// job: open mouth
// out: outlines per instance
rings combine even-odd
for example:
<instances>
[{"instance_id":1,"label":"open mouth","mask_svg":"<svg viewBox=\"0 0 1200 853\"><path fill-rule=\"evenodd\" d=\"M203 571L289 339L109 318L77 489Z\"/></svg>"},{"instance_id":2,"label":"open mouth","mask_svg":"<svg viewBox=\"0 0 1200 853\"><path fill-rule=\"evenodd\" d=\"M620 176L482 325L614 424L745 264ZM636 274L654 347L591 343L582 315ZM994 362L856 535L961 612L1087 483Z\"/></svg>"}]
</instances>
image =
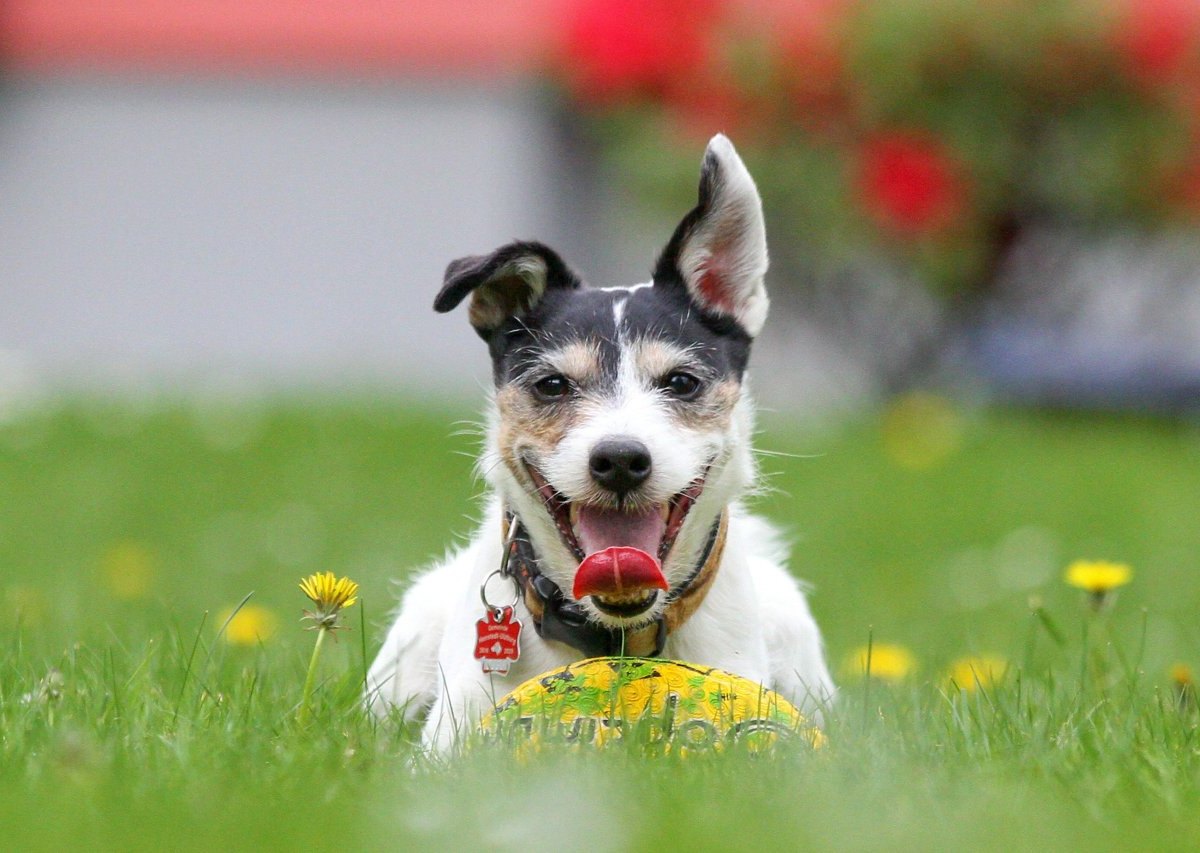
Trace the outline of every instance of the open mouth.
<instances>
[{"instance_id":1,"label":"open mouth","mask_svg":"<svg viewBox=\"0 0 1200 853\"><path fill-rule=\"evenodd\" d=\"M622 619L634 618L650 609L660 594L669 591L662 568L691 509L703 490L707 472L667 501L656 504L632 504L622 507L571 501L557 491L533 465L526 461L526 467L556 526L562 541L579 562L573 592L577 601L590 596L597 609L607 615Z\"/></svg>"}]
</instances>

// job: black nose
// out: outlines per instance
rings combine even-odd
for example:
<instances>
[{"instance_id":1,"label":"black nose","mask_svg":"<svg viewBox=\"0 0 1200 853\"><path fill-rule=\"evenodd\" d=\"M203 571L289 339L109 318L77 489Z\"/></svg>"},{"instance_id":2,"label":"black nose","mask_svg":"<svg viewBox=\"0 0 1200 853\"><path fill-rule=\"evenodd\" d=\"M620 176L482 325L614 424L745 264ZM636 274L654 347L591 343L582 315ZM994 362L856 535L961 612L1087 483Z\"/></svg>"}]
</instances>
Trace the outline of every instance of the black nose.
<instances>
[{"instance_id":1,"label":"black nose","mask_svg":"<svg viewBox=\"0 0 1200 853\"><path fill-rule=\"evenodd\" d=\"M620 497L639 487L650 475L652 466L649 450L642 442L624 437L603 440L592 449L589 460L590 472L596 483Z\"/></svg>"}]
</instances>

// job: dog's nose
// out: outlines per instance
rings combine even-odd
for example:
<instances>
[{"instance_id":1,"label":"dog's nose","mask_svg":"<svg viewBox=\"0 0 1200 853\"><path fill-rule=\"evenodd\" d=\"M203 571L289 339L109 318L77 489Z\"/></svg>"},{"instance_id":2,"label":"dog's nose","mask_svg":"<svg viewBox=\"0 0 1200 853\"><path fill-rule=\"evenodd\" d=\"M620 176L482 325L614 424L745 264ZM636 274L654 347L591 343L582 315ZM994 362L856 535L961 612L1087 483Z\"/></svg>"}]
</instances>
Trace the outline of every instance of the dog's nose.
<instances>
[{"instance_id":1,"label":"dog's nose","mask_svg":"<svg viewBox=\"0 0 1200 853\"><path fill-rule=\"evenodd\" d=\"M627 436L602 440L592 449L589 460L590 471L595 483L619 496L623 496L640 486L650 475L652 467L650 451L642 442Z\"/></svg>"}]
</instances>

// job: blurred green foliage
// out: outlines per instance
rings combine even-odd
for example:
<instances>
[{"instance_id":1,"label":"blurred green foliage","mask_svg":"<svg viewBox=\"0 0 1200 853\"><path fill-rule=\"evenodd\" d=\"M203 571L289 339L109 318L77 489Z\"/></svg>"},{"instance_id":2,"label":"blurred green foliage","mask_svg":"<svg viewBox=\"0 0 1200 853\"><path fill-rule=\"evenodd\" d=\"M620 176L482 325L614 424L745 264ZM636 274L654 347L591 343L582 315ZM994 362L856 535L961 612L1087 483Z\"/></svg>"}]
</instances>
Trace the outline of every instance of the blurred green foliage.
<instances>
[{"instance_id":1,"label":"blurred green foliage","mask_svg":"<svg viewBox=\"0 0 1200 853\"><path fill-rule=\"evenodd\" d=\"M688 4L667 0L639 3L581 0L567 26L567 48L557 69L570 102L588 116L598 139L649 204L677 203L678 187L689 187L693 163L679 151L724 130L738 143L763 193L777 255L792 265L818 269L887 258L908 266L937 291L954 294L987 286L1019 229L1049 222L1082 229L1132 225L1155 228L1194 222L1200 210L1200 112L1200 6L1174 0L1016 0L991 4L967 0L763 3L717 0Z\"/></svg>"}]
</instances>

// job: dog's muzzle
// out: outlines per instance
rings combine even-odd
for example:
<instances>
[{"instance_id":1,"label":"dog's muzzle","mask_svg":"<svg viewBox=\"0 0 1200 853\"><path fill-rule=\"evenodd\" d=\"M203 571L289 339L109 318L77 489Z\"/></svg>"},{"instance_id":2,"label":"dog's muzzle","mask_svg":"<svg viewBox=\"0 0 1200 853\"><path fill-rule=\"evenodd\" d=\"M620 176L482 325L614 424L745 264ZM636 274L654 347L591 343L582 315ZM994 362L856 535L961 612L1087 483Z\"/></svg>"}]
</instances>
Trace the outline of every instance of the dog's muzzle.
<instances>
[{"instance_id":1,"label":"dog's muzzle","mask_svg":"<svg viewBox=\"0 0 1200 853\"><path fill-rule=\"evenodd\" d=\"M688 514L704 487L705 476L700 477L668 501L658 504L617 507L568 500L549 484L534 465L526 461L526 467L555 524L563 543L579 560L572 591L575 600L590 599L600 613L622 619L633 619L650 610L660 594L670 589L662 569Z\"/></svg>"}]
</instances>

